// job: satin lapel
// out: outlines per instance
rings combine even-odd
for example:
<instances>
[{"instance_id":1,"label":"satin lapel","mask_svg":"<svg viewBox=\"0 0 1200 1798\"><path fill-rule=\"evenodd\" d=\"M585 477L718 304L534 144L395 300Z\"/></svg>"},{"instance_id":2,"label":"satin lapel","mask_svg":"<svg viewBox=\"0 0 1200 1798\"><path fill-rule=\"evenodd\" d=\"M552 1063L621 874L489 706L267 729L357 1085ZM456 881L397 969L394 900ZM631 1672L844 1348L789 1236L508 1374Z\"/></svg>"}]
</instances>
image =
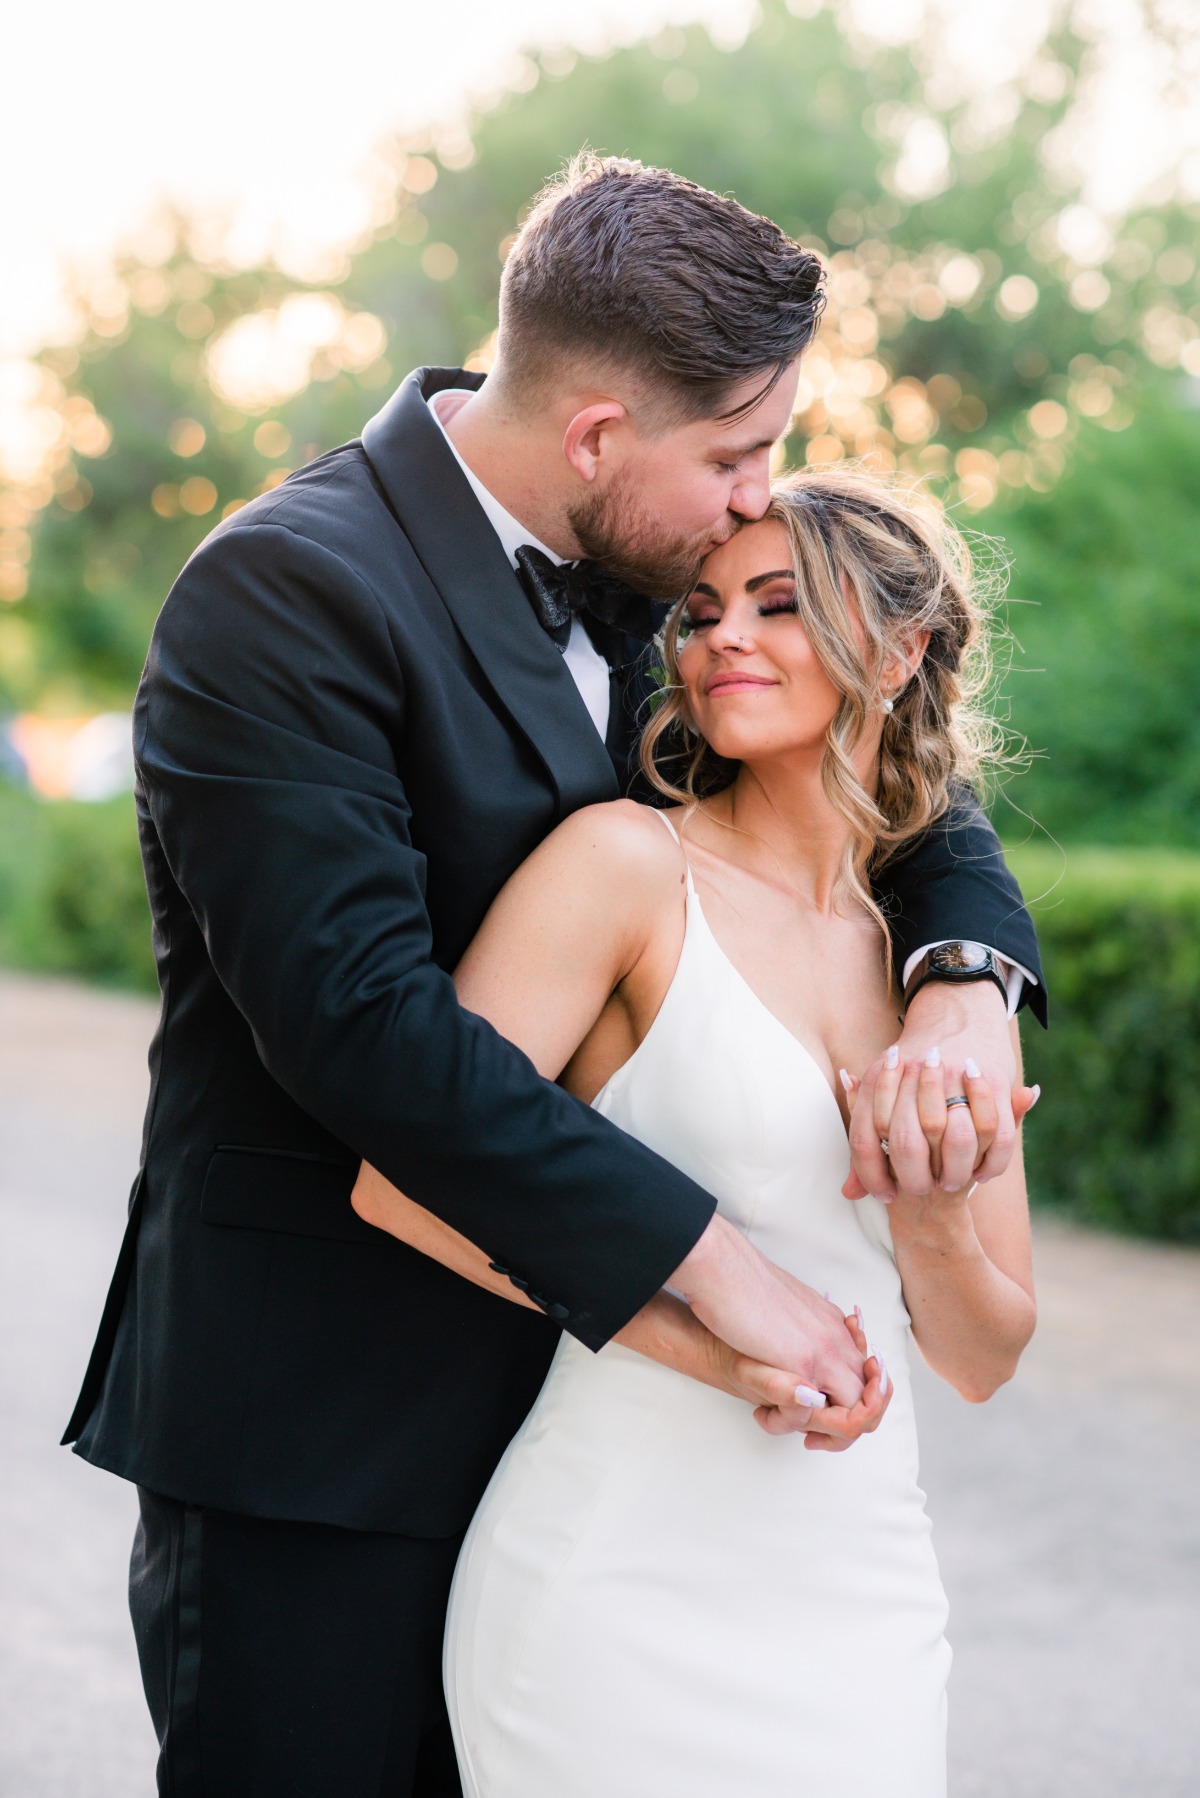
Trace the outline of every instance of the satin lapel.
<instances>
[{"instance_id":1,"label":"satin lapel","mask_svg":"<svg viewBox=\"0 0 1200 1798\"><path fill-rule=\"evenodd\" d=\"M426 397L450 386L480 386L482 378L456 369L422 369L409 376L386 406L363 429L363 446L403 530L501 703L541 757L555 785L563 816L583 805L618 796L613 765L561 655L542 628L428 408Z\"/></svg>"}]
</instances>

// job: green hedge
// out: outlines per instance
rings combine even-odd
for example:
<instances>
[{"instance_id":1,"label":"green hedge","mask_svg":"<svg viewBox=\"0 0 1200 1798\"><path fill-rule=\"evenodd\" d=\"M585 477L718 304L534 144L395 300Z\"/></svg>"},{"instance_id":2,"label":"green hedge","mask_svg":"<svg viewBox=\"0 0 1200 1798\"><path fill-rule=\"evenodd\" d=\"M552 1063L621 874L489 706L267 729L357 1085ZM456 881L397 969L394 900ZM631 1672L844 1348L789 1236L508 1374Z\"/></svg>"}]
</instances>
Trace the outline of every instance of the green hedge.
<instances>
[{"instance_id":1,"label":"green hedge","mask_svg":"<svg viewBox=\"0 0 1200 1798\"><path fill-rule=\"evenodd\" d=\"M129 796L101 804L39 802L23 791L0 783L0 963L25 969L79 975L100 983L156 991L147 902L138 849L133 801Z\"/></svg>"},{"instance_id":2,"label":"green hedge","mask_svg":"<svg viewBox=\"0 0 1200 1798\"><path fill-rule=\"evenodd\" d=\"M1026 1131L1033 1203L1062 1209L1083 1220L1162 1238L1200 1242L1200 856L1123 850L1024 851L1009 852L1037 918L1052 995L1052 1031L1029 1024L1023 1032L1029 1078L1041 1081L1045 1094ZM81 976L113 985L155 990L147 910L130 799L99 805L42 803L0 784L0 964Z\"/></svg>"},{"instance_id":3,"label":"green hedge","mask_svg":"<svg viewBox=\"0 0 1200 1798\"><path fill-rule=\"evenodd\" d=\"M1029 1079L1042 1082L1043 1100L1027 1126L1027 1154L1033 1203L1061 1208L1084 1221L1177 1241L1200 1242L1200 855L1147 851L1067 849L1053 852L1014 851L1011 857L1037 920L1051 995L1051 1029L1047 1034L1031 1023L1022 1030Z\"/></svg>"}]
</instances>

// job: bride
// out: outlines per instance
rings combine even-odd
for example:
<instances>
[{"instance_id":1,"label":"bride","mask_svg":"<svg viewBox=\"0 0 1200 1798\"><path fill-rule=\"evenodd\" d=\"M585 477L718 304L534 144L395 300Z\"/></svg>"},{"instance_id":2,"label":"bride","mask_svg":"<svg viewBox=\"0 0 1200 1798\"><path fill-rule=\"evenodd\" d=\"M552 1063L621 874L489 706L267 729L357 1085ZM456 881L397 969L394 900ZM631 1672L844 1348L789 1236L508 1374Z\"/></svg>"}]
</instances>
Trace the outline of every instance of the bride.
<instances>
[{"instance_id":1,"label":"bride","mask_svg":"<svg viewBox=\"0 0 1200 1798\"><path fill-rule=\"evenodd\" d=\"M847 1201L847 1124L860 1070L886 1052L882 1080L915 1092L923 1128L936 1143L954 1104L971 1104L982 1132L988 1089L967 1064L966 1092L946 1092L938 1054L903 1068L891 1049L898 1003L884 924L870 897L869 874L940 816L953 785L973 779L990 749L989 723L976 704L987 645L964 544L892 488L858 474L807 472L776 487L769 513L713 552L665 627L665 693L644 736L643 766L673 808L660 812L623 800L571 816L502 890L456 975L461 1000L524 1049L538 1068L701 1181L767 1257L836 1300L868 1361L869 1384L840 1438L838 1394L795 1393L814 1408L809 1435L785 1434L777 1405L792 1397L786 1374L739 1361L666 1291L596 1356L565 1335L542 1392L484 1495L458 1562L445 1649L446 1686L465 1788L475 1798L931 1798L945 1791L946 1608L920 1489L907 1348L910 1332L930 1365L973 1402L1011 1377L1035 1319L1025 1181L1018 1162L986 1187ZM506 1298L522 1298L485 1255L364 1167L354 1197L360 1214Z\"/></svg>"}]
</instances>

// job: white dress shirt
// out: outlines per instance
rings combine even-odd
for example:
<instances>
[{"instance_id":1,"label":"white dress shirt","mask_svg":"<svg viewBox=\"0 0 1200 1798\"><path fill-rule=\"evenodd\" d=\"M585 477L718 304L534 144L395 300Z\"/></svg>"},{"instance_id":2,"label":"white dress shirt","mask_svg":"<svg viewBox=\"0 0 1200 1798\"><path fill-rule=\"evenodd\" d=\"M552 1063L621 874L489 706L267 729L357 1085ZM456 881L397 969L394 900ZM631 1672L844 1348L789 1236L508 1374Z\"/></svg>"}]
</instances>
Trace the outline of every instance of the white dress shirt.
<instances>
[{"instance_id":1,"label":"white dress shirt","mask_svg":"<svg viewBox=\"0 0 1200 1798\"><path fill-rule=\"evenodd\" d=\"M595 648L579 618L573 618L570 638L562 655L601 739L607 736L610 705L610 677L607 663ZM531 533L491 494L462 458L445 428L438 405L443 396L471 390L448 389L434 396L429 403L430 409L488 521L492 526L512 567L517 568L516 550L526 544L539 550L558 566L564 561Z\"/></svg>"},{"instance_id":2,"label":"white dress shirt","mask_svg":"<svg viewBox=\"0 0 1200 1798\"><path fill-rule=\"evenodd\" d=\"M524 544L538 549L558 566L565 560L539 541L494 497L465 462L453 442L440 415L439 402L451 394L467 393L473 390L446 389L428 401L431 412L479 504L493 528L512 567L517 568L516 550ZM599 734L603 739L607 735L610 701L609 671L577 617L563 657ZM1030 972L994 952L1007 988L1009 1016L1015 1016L1025 980L1038 984ZM933 943L918 949L906 960L901 984L906 982L920 958L942 943Z\"/></svg>"}]
</instances>

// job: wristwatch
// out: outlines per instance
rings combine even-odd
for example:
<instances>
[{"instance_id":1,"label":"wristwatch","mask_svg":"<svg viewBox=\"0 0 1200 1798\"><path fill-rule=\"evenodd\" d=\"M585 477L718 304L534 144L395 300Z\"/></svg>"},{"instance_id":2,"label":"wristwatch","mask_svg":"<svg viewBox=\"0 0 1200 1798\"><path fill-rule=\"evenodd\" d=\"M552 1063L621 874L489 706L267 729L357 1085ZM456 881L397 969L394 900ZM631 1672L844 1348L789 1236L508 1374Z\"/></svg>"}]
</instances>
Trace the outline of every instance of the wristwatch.
<instances>
[{"instance_id":1,"label":"wristwatch","mask_svg":"<svg viewBox=\"0 0 1200 1798\"><path fill-rule=\"evenodd\" d=\"M1008 1004L1008 990L994 952L979 942L959 940L942 943L922 956L914 968L905 989L904 1002L906 1010L921 987L931 981L942 981L957 984L986 980L994 982Z\"/></svg>"}]
</instances>

